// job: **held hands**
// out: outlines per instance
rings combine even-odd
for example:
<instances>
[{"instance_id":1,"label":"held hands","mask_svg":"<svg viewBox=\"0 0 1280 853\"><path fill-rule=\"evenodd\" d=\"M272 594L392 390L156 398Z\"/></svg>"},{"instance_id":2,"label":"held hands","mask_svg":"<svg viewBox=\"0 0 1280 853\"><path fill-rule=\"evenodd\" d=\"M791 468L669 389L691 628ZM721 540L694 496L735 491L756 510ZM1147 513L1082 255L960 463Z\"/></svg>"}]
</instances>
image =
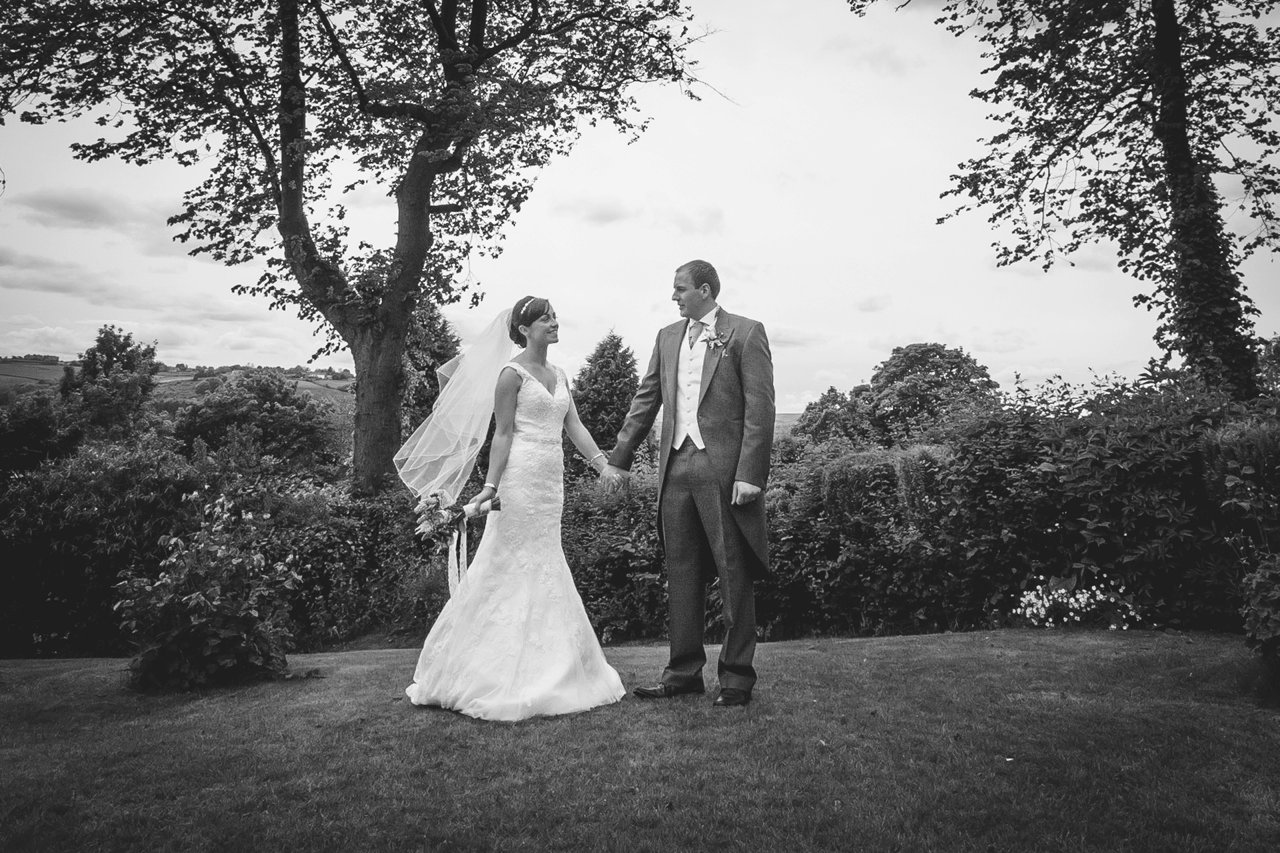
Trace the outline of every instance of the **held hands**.
<instances>
[{"instance_id":1,"label":"held hands","mask_svg":"<svg viewBox=\"0 0 1280 853\"><path fill-rule=\"evenodd\" d=\"M614 494L624 488L629 478L629 472L623 470L614 466L606 464L600 471L600 484L608 494Z\"/></svg>"},{"instance_id":2,"label":"held hands","mask_svg":"<svg viewBox=\"0 0 1280 853\"><path fill-rule=\"evenodd\" d=\"M731 500L732 505L737 506L745 505L753 502L758 499L763 489L759 487L744 481L735 481L733 484Z\"/></svg>"}]
</instances>

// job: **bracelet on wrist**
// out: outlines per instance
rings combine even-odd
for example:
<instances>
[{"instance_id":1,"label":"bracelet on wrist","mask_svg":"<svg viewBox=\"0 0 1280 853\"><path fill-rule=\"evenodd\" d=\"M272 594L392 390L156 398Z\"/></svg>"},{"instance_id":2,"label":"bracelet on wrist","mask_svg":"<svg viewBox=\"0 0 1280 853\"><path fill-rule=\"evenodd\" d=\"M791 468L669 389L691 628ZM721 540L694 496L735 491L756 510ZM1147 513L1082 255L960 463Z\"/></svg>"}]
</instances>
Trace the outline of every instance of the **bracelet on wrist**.
<instances>
[{"instance_id":1,"label":"bracelet on wrist","mask_svg":"<svg viewBox=\"0 0 1280 853\"><path fill-rule=\"evenodd\" d=\"M488 488L492 489L496 492L498 487L492 483L486 482L483 484L483 488Z\"/></svg>"}]
</instances>

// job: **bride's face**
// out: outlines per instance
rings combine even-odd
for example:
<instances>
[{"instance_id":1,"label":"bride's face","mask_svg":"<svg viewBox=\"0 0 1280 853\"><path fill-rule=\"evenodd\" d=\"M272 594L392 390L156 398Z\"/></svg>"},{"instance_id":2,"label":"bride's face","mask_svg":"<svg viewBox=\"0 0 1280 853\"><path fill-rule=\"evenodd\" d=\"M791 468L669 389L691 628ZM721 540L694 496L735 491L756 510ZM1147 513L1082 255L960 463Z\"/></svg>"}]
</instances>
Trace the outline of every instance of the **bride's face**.
<instances>
[{"instance_id":1,"label":"bride's face","mask_svg":"<svg viewBox=\"0 0 1280 853\"><path fill-rule=\"evenodd\" d=\"M558 321L553 307L549 305L546 312L527 326L523 326L521 329L530 345L536 342L549 344L558 342Z\"/></svg>"}]
</instances>

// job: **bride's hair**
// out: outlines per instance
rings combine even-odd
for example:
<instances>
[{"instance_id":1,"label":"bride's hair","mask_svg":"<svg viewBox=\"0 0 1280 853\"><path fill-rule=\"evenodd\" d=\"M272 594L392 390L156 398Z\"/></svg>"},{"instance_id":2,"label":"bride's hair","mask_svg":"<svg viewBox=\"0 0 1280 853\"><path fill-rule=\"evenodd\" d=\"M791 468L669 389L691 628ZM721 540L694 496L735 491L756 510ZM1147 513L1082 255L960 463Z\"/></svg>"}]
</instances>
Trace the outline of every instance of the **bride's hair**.
<instances>
[{"instance_id":1,"label":"bride's hair","mask_svg":"<svg viewBox=\"0 0 1280 853\"><path fill-rule=\"evenodd\" d=\"M529 325L535 320L544 315L551 308L548 299L530 296L526 296L516 302L512 309L509 325L509 333L511 340L523 348L528 344L525 336L518 328L522 325Z\"/></svg>"}]
</instances>

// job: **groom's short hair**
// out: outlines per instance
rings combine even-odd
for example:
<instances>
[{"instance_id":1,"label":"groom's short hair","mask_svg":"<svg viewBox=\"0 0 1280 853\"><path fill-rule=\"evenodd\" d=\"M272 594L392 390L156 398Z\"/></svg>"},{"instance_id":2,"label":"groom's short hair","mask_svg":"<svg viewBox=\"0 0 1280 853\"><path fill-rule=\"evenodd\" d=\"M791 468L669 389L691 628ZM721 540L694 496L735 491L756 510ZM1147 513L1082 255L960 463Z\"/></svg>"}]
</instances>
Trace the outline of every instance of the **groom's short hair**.
<instances>
[{"instance_id":1,"label":"groom's short hair","mask_svg":"<svg viewBox=\"0 0 1280 853\"><path fill-rule=\"evenodd\" d=\"M717 272L712 264L703 260L695 259L684 264L677 268L676 274L686 273L692 278L695 288L705 283L709 285L713 299L717 298L720 291L720 282Z\"/></svg>"}]
</instances>

